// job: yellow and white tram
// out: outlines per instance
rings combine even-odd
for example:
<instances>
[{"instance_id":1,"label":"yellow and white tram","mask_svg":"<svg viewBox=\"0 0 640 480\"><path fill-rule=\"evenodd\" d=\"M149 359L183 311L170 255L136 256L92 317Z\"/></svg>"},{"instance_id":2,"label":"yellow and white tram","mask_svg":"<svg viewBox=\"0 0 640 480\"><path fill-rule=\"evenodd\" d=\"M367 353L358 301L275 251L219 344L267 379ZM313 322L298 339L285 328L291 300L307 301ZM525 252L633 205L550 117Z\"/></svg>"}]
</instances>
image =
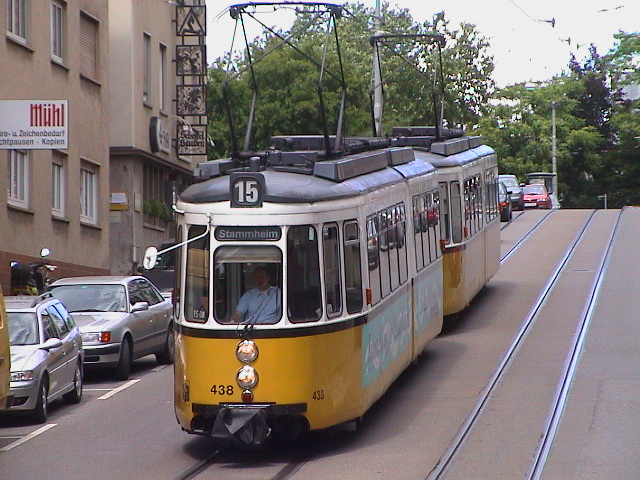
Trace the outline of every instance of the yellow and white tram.
<instances>
[{"instance_id":1,"label":"yellow and white tram","mask_svg":"<svg viewBox=\"0 0 640 480\"><path fill-rule=\"evenodd\" d=\"M246 446L260 446L272 432L293 437L302 431L328 428L360 418L442 329L443 315L461 310L498 268L497 166L493 150L467 138L450 139L421 148L389 146L389 141L344 140L355 153L322 160L313 149L319 139L310 137L273 138L273 149L244 163L230 159L207 162L199 167L201 176L207 179L188 188L177 201L178 235L175 334L175 413L183 430ZM271 278L277 314L264 323L255 316L230 322L243 293L251 287L251 273L262 266Z\"/></svg>"}]
</instances>

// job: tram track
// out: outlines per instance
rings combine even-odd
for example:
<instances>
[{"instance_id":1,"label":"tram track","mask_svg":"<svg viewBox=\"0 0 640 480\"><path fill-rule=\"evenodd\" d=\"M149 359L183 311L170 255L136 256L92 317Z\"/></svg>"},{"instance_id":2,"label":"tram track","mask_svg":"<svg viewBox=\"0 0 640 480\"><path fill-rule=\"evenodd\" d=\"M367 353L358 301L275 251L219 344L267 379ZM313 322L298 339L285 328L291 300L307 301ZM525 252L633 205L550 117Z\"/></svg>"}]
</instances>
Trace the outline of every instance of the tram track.
<instances>
[{"instance_id":1,"label":"tram track","mask_svg":"<svg viewBox=\"0 0 640 480\"><path fill-rule=\"evenodd\" d=\"M557 286L563 274L567 272L569 263L593 222L596 212L592 212L584 223L556 266L496 367L495 371L478 397L477 401L435 466L427 476L426 480L446 479L455 465L469 438L476 430L480 419L491 402L497 388L503 380L529 333L535 325L541 311ZM538 445L532 455L534 459L529 469L527 479L539 479L544 466L545 460L551 446L571 381L588 327L588 323L604 274L608 257L612 247L620 220L619 215L598 267L597 272L587 294L588 300L567 356L564 368L560 377L554 398L550 405ZM503 256L501 261L505 261L518 248L548 219L552 211L543 217Z\"/></svg>"},{"instance_id":2,"label":"tram track","mask_svg":"<svg viewBox=\"0 0 640 480\"><path fill-rule=\"evenodd\" d=\"M550 216L555 210L549 210L545 215L536 222L533 227L529 230L527 234L523 236L503 255L501 257L500 261L501 263L505 261L527 241L540 227ZM512 225L512 222L510 222L501 228L501 232L503 230L508 226ZM520 219L524 215L523 211L517 218L516 220Z\"/></svg>"},{"instance_id":3,"label":"tram track","mask_svg":"<svg viewBox=\"0 0 640 480\"><path fill-rule=\"evenodd\" d=\"M594 311L598 295L601 289L606 269L610 259L614 243L619 231L622 215L617 218L614 230L600 264L597 276L594 282L593 289L576 333L573 344L566 361L564 371L559 383L550 409L550 413L545 423L538 448L536 450L527 478L529 480L538 480L541 476L560 422L561 416L567 400L571 382L575 375L580 354L582 350Z\"/></svg>"}]
</instances>

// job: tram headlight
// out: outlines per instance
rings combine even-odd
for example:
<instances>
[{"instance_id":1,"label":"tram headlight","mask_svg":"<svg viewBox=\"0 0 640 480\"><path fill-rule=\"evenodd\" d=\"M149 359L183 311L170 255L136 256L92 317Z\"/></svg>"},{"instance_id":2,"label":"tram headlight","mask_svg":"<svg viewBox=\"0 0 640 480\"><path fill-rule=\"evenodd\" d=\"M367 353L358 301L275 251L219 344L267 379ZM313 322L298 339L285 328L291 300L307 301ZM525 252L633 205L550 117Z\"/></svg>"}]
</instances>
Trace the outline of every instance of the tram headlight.
<instances>
[{"instance_id":1,"label":"tram headlight","mask_svg":"<svg viewBox=\"0 0 640 480\"><path fill-rule=\"evenodd\" d=\"M256 360L258 356L258 349L256 344L251 340L245 340L247 339L241 341L238 345L236 349L236 356L239 361L243 363L250 363Z\"/></svg>"},{"instance_id":2,"label":"tram headlight","mask_svg":"<svg viewBox=\"0 0 640 480\"><path fill-rule=\"evenodd\" d=\"M245 365L238 370L236 377L237 383L241 388L248 389L253 388L258 382L258 375L256 369L249 365Z\"/></svg>"}]
</instances>

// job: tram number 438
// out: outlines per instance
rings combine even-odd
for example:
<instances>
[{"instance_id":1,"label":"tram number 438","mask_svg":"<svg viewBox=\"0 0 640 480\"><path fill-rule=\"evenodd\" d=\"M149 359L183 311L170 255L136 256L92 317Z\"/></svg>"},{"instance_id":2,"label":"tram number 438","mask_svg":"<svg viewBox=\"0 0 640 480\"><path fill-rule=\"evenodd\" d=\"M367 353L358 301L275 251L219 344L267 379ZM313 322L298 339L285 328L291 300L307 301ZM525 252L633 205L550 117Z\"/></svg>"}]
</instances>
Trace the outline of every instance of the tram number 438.
<instances>
[{"instance_id":1,"label":"tram number 438","mask_svg":"<svg viewBox=\"0 0 640 480\"><path fill-rule=\"evenodd\" d=\"M323 389L319 389L321 390L315 390L312 395L312 399L317 401L324 400L325 396L325 393Z\"/></svg>"},{"instance_id":2,"label":"tram number 438","mask_svg":"<svg viewBox=\"0 0 640 480\"><path fill-rule=\"evenodd\" d=\"M234 391L234 389L233 385L225 385L219 384L221 385L213 385L210 390L210 392L216 395L233 395Z\"/></svg>"}]
</instances>

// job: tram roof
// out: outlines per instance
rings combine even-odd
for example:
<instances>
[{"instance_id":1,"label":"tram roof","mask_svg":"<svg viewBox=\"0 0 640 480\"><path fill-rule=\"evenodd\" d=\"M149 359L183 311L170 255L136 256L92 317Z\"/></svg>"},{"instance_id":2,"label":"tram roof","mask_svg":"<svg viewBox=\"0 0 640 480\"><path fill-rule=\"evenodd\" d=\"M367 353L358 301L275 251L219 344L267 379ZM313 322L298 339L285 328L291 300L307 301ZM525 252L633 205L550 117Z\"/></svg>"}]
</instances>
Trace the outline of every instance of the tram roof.
<instances>
[{"instance_id":1,"label":"tram roof","mask_svg":"<svg viewBox=\"0 0 640 480\"><path fill-rule=\"evenodd\" d=\"M462 166L494 153L493 149L483 144L481 137L467 137L456 131L445 131L448 136L444 141L437 141L430 127L402 127L397 129L398 135L392 139L378 138L345 138L343 148L354 153L330 159L324 158L325 153L320 149L324 139L319 136L272 137L273 150L242 159L220 159L199 164L196 175L205 180L187 188L181 195L181 200L188 203L203 203L229 201L231 197L230 186L230 174L237 172L257 171L264 177L266 188L262 200L274 203L310 203L342 199L356 196L432 172L439 168Z\"/></svg>"},{"instance_id":2,"label":"tram roof","mask_svg":"<svg viewBox=\"0 0 640 480\"><path fill-rule=\"evenodd\" d=\"M416 159L400 165L390 166L383 169L350 178L340 182L336 182L319 176L287 171L279 171L269 168L260 171L264 176L266 188L263 198L265 202L282 203L312 203L323 201L337 200L357 196L416 177L435 172L435 167L423 159ZM230 201L230 185L229 176L225 175L195 184L187 188L180 196L181 200L188 203L202 203L226 201Z\"/></svg>"}]
</instances>

